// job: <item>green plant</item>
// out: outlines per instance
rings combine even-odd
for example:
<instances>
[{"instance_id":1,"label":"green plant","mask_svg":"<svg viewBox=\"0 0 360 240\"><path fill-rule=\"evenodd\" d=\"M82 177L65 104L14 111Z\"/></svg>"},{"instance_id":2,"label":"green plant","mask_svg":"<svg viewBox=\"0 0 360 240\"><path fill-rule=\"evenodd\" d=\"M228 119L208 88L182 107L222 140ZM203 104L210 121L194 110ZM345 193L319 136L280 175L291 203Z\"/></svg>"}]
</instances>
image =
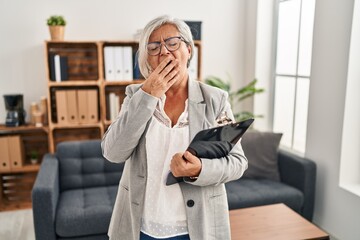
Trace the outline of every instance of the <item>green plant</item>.
<instances>
[{"instance_id":1,"label":"green plant","mask_svg":"<svg viewBox=\"0 0 360 240\"><path fill-rule=\"evenodd\" d=\"M64 16L57 15L54 15L50 16L47 20L47 25L50 26L65 26L66 24L66 22L64 18L62 17Z\"/></svg>"},{"instance_id":2,"label":"green plant","mask_svg":"<svg viewBox=\"0 0 360 240\"><path fill-rule=\"evenodd\" d=\"M245 99L252 97L256 94L264 92L264 88L258 88L256 87L257 81L257 79L255 79L243 87L239 89L234 91L231 89L231 85L230 82L227 82L218 77L214 76L210 76L205 79L205 83L206 83L212 86L217 87L226 91L229 93L229 100L232 107L234 107L235 102L240 102L244 100ZM245 120L250 118L263 117L262 115L255 115L251 112L247 111L243 111L238 113L234 113L234 116L236 121L240 121Z\"/></svg>"},{"instance_id":3,"label":"green plant","mask_svg":"<svg viewBox=\"0 0 360 240\"><path fill-rule=\"evenodd\" d=\"M39 152L36 150L32 150L30 153L30 159L38 159L39 155Z\"/></svg>"}]
</instances>

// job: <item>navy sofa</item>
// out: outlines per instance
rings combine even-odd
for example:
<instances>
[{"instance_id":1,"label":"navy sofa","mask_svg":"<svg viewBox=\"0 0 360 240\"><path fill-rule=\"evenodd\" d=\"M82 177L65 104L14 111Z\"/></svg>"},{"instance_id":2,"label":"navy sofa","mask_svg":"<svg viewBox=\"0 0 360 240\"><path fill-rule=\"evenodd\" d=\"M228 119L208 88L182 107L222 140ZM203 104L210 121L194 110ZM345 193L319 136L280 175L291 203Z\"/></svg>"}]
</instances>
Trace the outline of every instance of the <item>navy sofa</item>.
<instances>
[{"instance_id":1,"label":"navy sofa","mask_svg":"<svg viewBox=\"0 0 360 240\"><path fill-rule=\"evenodd\" d=\"M63 142L58 145L56 153L45 155L32 192L34 226L37 240L72 239L87 240L109 239L106 235L117 191L118 184L123 170L123 164L114 164L107 161L103 158L100 145L100 140L89 140L87 141ZM234 209L268 204L277 203L284 203L310 221L313 213L316 169L314 162L280 150L278 158L281 182L262 179L243 178L226 184L228 194L229 208Z\"/></svg>"}]
</instances>

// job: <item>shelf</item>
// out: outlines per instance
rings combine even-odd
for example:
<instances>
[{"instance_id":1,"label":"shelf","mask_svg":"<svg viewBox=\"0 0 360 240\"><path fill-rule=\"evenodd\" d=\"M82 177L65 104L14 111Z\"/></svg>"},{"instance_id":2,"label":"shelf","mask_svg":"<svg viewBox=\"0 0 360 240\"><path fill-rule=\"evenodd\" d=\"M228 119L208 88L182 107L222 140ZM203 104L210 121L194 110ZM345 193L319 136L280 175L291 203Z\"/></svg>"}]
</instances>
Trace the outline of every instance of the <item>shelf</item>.
<instances>
[{"instance_id":1,"label":"shelf","mask_svg":"<svg viewBox=\"0 0 360 240\"><path fill-rule=\"evenodd\" d=\"M101 41L102 45L107 46L125 46L129 45L134 46L138 46L138 42L133 40L123 40L119 41Z\"/></svg>"},{"instance_id":2,"label":"shelf","mask_svg":"<svg viewBox=\"0 0 360 240\"><path fill-rule=\"evenodd\" d=\"M100 84L100 82L96 80L65 80L61 82L49 81L48 83L49 87L65 87L70 86L68 87L81 86L99 86Z\"/></svg>"},{"instance_id":3,"label":"shelf","mask_svg":"<svg viewBox=\"0 0 360 240\"><path fill-rule=\"evenodd\" d=\"M135 84L142 83L145 81L143 80L132 80L126 81L120 80L122 81L104 81L104 85L107 86L126 86L130 84Z\"/></svg>"},{"instance_id":4,"label":"shelf","mask_svg":"<svg viewBox=\"0 0 360 240\"><path fill-rule=\"evenodd\" d=\"M1 175L2 174L7 173L5 174L14 173L33 172L37 172L40 168L40 164L27 164L22 167L16 168L14 168L9 171L0 170Z\"/></svg>"},{"instance_id":5,"label":"shelf","mask_svg":"<svg viewBox=\"0 0 360 240\"><path fill-rule=\"evenodd\" d=\"M69 80L72 82L87 80L90 81L97 81L101 77L99 73L99 59L98 44L95 42L46 42L46 52L47 72L48 78L54 81L57 77L56 76L56 67L59 66L61 74L61 79L67 79L63 81Z\"/></svg>"},{"instance_id":6,"label":"shelf","mask_svg":"<svg viewBox=\"0 0 360 240\"><path fill-rule=\"evenodd\" d=\"M70 128L66 128L62 127L62 128L55 129L51 132L53 144L51 145L54 147L49 150L53 153L56 152L56 147L60 142L69 141L78 141L82 140L99 139L103 136L103 127L102 123L97 125L89 126L79 126Z\"/></svg>"},{"instance_id":7,"label":"shelf","mask_svg":"<svg viewBox=\"0 0 360 240\"><path fill-rule=\"evenodd\" d=\"M97 123L85 123L67 124L63 124L53 123L51 127L51 129L73 129L90 128L102 128L102 124L99 122Z\"/></svg>"},{"instance_id":8,"label":"shelf","mask_svg":"<svg viewBox=\"0 0 360 240\"><path fill-rule=\"evenodd\" d=\"M18 133L23 132L40 131L46 132L47 133L49 129L48 126L38 127L29 124L21 126L15 127L8 127L3 124L0 124L0 134Z\"/></svg>"},{"instance_id":9,"label":"shelf","mask_svg":"<svg viewBox=\"0 0 360 240\"><path fill-rule=\"evenodd\" d=\"M36 170L37 165L26 167L28 172L25 171L8 173L0 173L0 211L14 210L16 209L31 208L31 194L33 185L36 179L38 169Z\"/></svg>"}]
</instances>

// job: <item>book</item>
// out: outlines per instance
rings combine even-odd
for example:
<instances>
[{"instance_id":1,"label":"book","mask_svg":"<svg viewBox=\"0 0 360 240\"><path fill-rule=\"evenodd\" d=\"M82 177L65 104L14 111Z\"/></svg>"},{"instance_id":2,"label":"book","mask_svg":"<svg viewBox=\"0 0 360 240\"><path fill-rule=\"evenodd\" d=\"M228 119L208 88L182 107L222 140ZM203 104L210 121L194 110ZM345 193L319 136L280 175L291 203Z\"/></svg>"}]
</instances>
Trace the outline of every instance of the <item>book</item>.
<instances>
[{"instance_id":1,"label":"book","mask_svg":"<svg viewBox=\"0 0 360 240\"><path fill-rule=\"evenodd\" d=\"M56 81L59 82L64 80L68 80L68 58L65 56L61 56L58 54L50 54L49 58L50 74L50 78L52 81Z\"/></svg>"},{"instance_id":2,"label":"book","mask_svg":"<svg viewBox=\"0 0 360 240\"><path fill-rule=\"evenodd\" d=\"M133 79L139 80L137 79L144 79L144 78L141 73L140 70L138 60L138 54L137 52L135 53L134 54L133 61L134 59L133 66L134 66L133 71Z\"/></svg>"},{"instance_id":3,"label":"book","mask_svg":"<svg viewBox=\"0 0 360 240\"><path fill-rule=\"evenodd\" d=\"M49 67L50 79L51 81L55 81L56 80L55 73L55 54L49 54Z\"/></svg>"}]
</instances>

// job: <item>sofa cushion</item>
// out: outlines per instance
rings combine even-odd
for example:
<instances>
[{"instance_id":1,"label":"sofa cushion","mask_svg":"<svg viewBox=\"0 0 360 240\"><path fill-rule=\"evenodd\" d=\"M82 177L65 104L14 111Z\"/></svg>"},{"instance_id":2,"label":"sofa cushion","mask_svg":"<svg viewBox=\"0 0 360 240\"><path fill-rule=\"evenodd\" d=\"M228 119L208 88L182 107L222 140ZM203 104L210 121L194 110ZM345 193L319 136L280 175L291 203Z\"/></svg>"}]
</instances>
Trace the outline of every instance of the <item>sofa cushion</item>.
<instances>
[{"instance_id":1,"label":"sofa cushion","mask_svg":"<svg viewBox=\"0 0 360 240\"><path fill-rule=\"evenodd\" d=\"M78 141L61 142L57 147L56 157L59 159L59 162L60 190L63 191L71 189L112 185L117 185L119 182L123 168L124 163L118 164L112 163L106 160L102 155L100 140L91 140L86 142Z\"/></svg>"},{"instance_id":2,"label":"sofa cushion","mask_svg":"<svg viewBox=\"0 0 360 240\"><path fill-rule=\"evenodd\" d=\"M279 169L278 168L278 149L282 134L280 133L266 132L262 132L251 130L244 134L241 143L245 154L248 160L248 169L244 172L244 177L253 178L263 178L278 181L280 181Z\"/></svg>"},{"instance_id":3,"label":"sofa cushion","mask_svg":"<svg viewBox=\"0 0 360 240\"><path fill-rule=\"evenodd\" d=\"M55 222L56 234L61 237L72 237L99 234L106 234L107 232L117 192L118 186L114 185L115 186L88 188L64 191L60 196L59 202L58 204Z\"/></svg>"},{"instance_id":4,"label":"sofa cushion","mask_svg":"<svg viewBox=\"0 0 360 240\"><path fill-rule=\"evenodd\" d=\"M229 209L235 209L249 207L272 204L279 203L283 203L295 211L301 214L301 209L303 205L304 199L303 193L297 189L280 182L270 180L266 179L249 179L243 178L235 181L229 182L225 184L228 198Z\"/></svg>"}]
</instances>

